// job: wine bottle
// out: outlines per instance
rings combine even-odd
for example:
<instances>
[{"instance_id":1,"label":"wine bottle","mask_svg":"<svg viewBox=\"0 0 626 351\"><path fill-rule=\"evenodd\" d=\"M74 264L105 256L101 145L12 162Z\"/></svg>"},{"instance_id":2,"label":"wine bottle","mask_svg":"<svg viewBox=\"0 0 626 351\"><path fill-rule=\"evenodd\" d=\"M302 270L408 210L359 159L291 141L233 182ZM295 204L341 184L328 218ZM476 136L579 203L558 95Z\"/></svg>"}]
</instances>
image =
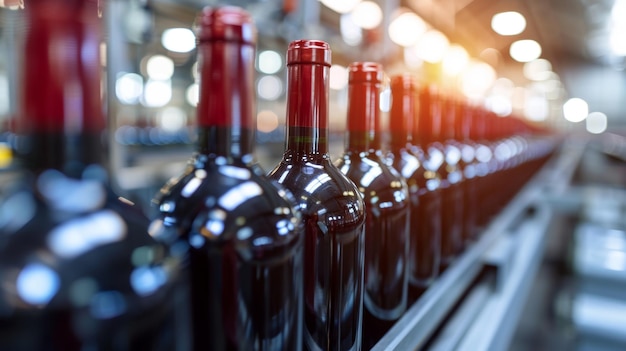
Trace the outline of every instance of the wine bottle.
<instances>
[{"instance_id":1,"label":"wine bottle","mask_svg":"<svg viewBox=\"0 0 626 351\"><path fill-rule=\"evenodd\" d=\"M443 96L434 84L425 84L420 90L418 119L415 145L419 145L426 155L425 167L429 170L438 173L441 178L441 266L444 270L460 252L462 245L462 206L460 181L462 177L458 169L460 158L457 152L454 157L450 157L443 143L444 135L442 130L444 114L452 113L449 108L444 111Z\"/></svg>"},{"instance_id":2,"label":"wine bottle","mask_svg":"<svg viewBox=\"0 0 626 351\"><path fill-rule=\"evenodd\" d=\"M397 319L401 317L407 307L408 287L409 222L410 210L408 185L395 169L386 164L381 147L380 93L383 75L382 65L371 62L353 62L349 67L347 126L345 140L345 150L343 155L335 161L335 165L356 184L365 202L366 215L365 236L365 247L364 332L363 336L364 348L369 349Z\"/></svg>"},{"instance_id":3,"label":"wine bottle","mask_svg":"<svg viewBox=\"0 0 626 351\"><path fill-rule=\"evenodd\" d=\"M389 128L390 136L390 149L387 156L391 165L406 179L409 189L409 196L411 209L410 220L410 282L412 299L420 295L432 282L438 276L440 261L441 224L441 202L440 177L436 171L427 169L425 154L418 146L413 144L414 126L418 100L418 90L416 78L409 74L394 75L391 80L391 91L392 99Z\"/></svg>"},{"instance_id":4,"label":"wine bottle","mask_svg":"<svg viewBox=\"0 0 626 351\"><path fill-rule=\"evenodd\" d=\"M472 115L473 107L466 101L459 99L456 104L457 113L457 117L454 124L456 129L455 134L460 144L463 178L463 208L464 238L465 246L476 240L479 234L479 230L477 226L477 215L479 206L476 179L476 168L477 166L476 151L477 144L471 139Z\"/></svg>"},{"instance_id":5,"label":"wine bottle","mask_svg":"<svg viewBox=\"0 0 626 351\"><path fill-rule=\"evenodd\" d=\"M183 259L185 273L189 280L189 298L192 308L192 342L194 350L300 350L302 343L302 259L303 240L300 216L293 210L294 202L287 191L268 179L255 161L253 151L255 101L253 80L256 37L256 28L249 13L238 7L205 7L197 18L197 29L200 82L200 99L197 107L198 139L197 151L182 174L165 184L155 198L158 214L151 224L151 235L166 241Z\"/></svg>"},{"instance_id":6,"label":"wine bottle","mask_svg":"<svg viewBox=\"0 0 626 351\"><path fill-rule=\"evenodd\" d=\"M448 245L442 244L442 256L447 255L448 250L451 256L455 256L461 253L465 243L465 238L469 236L466 232L467 228L465 219L464 194L465 187L464 166L463 158L461 153L462 145L459 141L460 135L456 135L455 121L460 118L457 107L456 97L450 94L447 95L441 94L440 99L442 106L442 122L440 142L443 147L445 162L446 176L450 189L450 197L446 206L449 207L449 214L452 221L449 223L450 227L445 229L451 234L447 237L451 238Z\"/></svg>"},{"instance_id":7,"label":"wine bottle","mask_svg":"<svg viewBox=\"0 0 626 351\"><path fill-rule=\"evenodd\" d=\"M493 151L487 119L489 118L487 109L481 107L474 108L473 119L472 138L477 145L476 150L477 168L476 178L478 201L481 205L478 209L477 223L480 228L486 228L491 220L493 213L492 207L493 199L496 194L493 187L493 176L496 170L496 162Z\"/></svg>"},{"instance_id":8,"label":"wine bottle","mask_svg":"<svg viewBox=\"0 0 626 351\"><path fill-rule=\"evenodd\" d=\"M304 342L306 350L360 350L362 327L365 203L356 185L344 175L331 161L328 148L328 118L329 96L328 83L331 60L331 50L326 42L315 40L296 40L289 44L287 52L288 80L286 141L285 152L280 162L268 175L293 192L305 226L304 262Z\"/></svg>"},{"instance_id":9,"label":"wine bottle","mask_svg":"<svg viewBox=\"0 0 626 351\"><path fill-rule=\"evenodd\" d=\"M112 192L105 164L105 122L101 97L101 76L100 45L103 38L96 0L30 0L22 13L24 28L19 33L21 59L18 86L18 123L16 153L19 161L17 182L6 186L0 197L0 349L16 351L39 350L67 351L92 350L186 350L186 309L179 290L180 262L147 232L148 220L138 208Z\"/></svg>"}]
</instances>

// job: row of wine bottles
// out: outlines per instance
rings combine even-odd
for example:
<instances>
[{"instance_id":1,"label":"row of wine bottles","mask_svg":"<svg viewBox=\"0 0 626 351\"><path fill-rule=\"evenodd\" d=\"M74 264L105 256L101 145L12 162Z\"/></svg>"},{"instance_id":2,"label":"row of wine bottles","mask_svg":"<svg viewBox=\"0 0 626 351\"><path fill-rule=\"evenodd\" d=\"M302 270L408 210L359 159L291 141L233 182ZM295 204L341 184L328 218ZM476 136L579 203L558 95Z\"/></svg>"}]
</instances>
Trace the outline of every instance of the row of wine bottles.
<instances>
[{"instance_id":1,"label":"row of wine bottles","mask_svg":"<svg viewBox=\"0 0 626 351\"><path fill-rule=\"evenodd\" d=\"M16 150L19 175L1 187L0 204L0 350L367 350L406 311L408 307L479 235L481 229L545 161L555 146L555 139L536 133L518 119L500 118L418 82L410 73L391 78L392 103L387 144L381 124L379 102L384 67L374 62L354 62L349 67L349 100L344 155L332 161L328 149L329 75L331 48L320 40L291 41L287 51L288 89L285 152L279 164L267 173L254 161L255 91L253 85L256 29L250 14L237 7L206 7L197 17L196 31L200 76L200 97L197 109L198 148L183 173L163 186L153 201L158 214L149 220L129 201L113 193L102 157L104 153L99 46L102 36L97 0L31 0L26 8Z\"/></svg>"}]
</instances>

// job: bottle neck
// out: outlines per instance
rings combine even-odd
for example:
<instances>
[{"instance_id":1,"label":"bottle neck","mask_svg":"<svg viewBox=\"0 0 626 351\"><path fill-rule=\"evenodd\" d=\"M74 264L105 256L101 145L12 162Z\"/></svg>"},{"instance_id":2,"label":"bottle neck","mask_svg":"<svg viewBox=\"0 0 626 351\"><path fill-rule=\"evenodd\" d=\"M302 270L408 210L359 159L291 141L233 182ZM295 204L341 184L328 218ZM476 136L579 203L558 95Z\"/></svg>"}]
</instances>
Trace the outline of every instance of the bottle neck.
<instances>
[{"instance_id":1,"label":"bottle neck","mask_svg":"<svg viewBox=\"0 0 626 351\"><path fill-rule=\"evenodd\" d=\"M287 126L286 137L286 150L298 153L313 154L328 154L328 109L329 93L328 89L329 67L321 64L302 64L296 63L288 66Z\"/></svg>"},{"instance_id":2,"label":"bottle neck","mask_svg":"<svg viewBox=\"0 0 626 351\"><path fill-rule=\"evenodd\" d=\"M392 86L392 94L393 98L390 110L389 128L390 134L390 144L393 149L397 149L406 147L410 143L414 142L413 137L413 133L416 121L414 117L416 109L416 99L408 92L398 91L394 91Z\"/></svg>"},{"instance_id":3,"label":"bottle neck","mask_svg":"<svg viewBox=\"0 0 626 351\"><path fill-rule=\"evenodd\" d=\"M376 82L356 82L350 84L348 88L348 100L346 138L346 150L357 151L355 152L374 150L379 150L381 146L379 92L380 94L380 84Z\"/></svg>"},{"instance_id":4,"label":"bottle neck","mask_svg":"<svg viewBox=\"0 0 626 351\"><path fill-rule=\"evenodd\" d=\"M253 151L255 130L254 126L255 100L253 80L254 76L254 70L255 48L251 45L225 41L209 41L198 44L198 56L200 72L200 96L197 108L197 119L199 136L198 143L198 150L201 154L225 156L231 158L241 158L246 155L251 155Z\"/></svg>"},{"instance_id":5,"label":"bottle neck","mask_svg":"<svg viewBox=\"0 0 626 351\"><path fill-rule=\"evenodd\" d=\"M457 118L455 122L455 132L457 137L463 140L467 140L471 138L471 132L472 118L471 109L466 105L460 102L457 106Z\"/></svg>"},{"instance_id":6,"label":"bottle neck","mask_svg":"<svg viewBox=\"0 0 626 351\"><path fill-rule=\"evenodd\" d=\"M475 108L472 114L472 127L470 135L472 140L478 141L486 139L486 117L484 111L480 108Z\"/></svg>"},{"instance_id":7,"label":"bottle neck","mask_svg":"<svg viewBox=\"0 0 626 351\"><path fill-rule=\"evenodd\" d=\"M457 136L455 132L455 122L458 117L454 100L448 99L442 102L441 134L441 141L452 140L456 138Z\"/></svg>"},{"instance_id":8,"label":"bottle neck","mask_svg":"<svg viewBox=\"0 0 626 351\"><path fill-rule=\"evenodd\" d=\"M423 145L438 141L441 139L442 121L442 105L437 101L436 96L428 92L422 92L420 95L418 118L419 129L418 127L416 134L419 143Z\"/></svg>"},{"instance_id":9,"label":"bottle neck","mask_svg":"<svg viewBox=\"0 0 626 351\"><path fill-rule=\"evenodd\" d=\"M213 126L198 126L198 145L197 150L199 154L213 156L222 156L231 159L244 159L246 155L250 156L249 161L253 160L252 156L253 152L253 136L254 131L248 128L211 125Z\"/></svg>"},{"instance_id":10,"label":"bottle neck","mask_svg":"<svg viewBox=\"0 0 626 351\"><path fill-rule=\"evenodd\" d=\"M102 164L105 152L104 142L105 121L102 107L100 45L102 36L96 1L34 1L24 8L26 24L24 33L20 97L20 118L18 124L19 139L16 151L26 167L38 173L49 168L57 169L72 177L80 177L84 169L92 164Z\"/></svg>"}]
</instances>

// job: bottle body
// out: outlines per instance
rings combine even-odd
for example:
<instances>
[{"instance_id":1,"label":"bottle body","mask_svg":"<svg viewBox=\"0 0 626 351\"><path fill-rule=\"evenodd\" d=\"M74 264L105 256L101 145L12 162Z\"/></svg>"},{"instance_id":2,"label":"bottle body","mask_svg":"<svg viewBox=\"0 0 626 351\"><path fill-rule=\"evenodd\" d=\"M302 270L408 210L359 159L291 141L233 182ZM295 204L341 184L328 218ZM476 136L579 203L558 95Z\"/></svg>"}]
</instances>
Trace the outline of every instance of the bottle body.
<instances>
[{"instance_id":1,"label":"bottle body","mask_svg":"<svg viewBox=\"0 0 626 351\"><path fill-rule=\"evenodd\" d=\"M408 189L410 210L410 222L409 227L411 232L409 250L409 281L411 288L411 295L412 299L417 297L432 283L439 273L441 254L442 195L441 180L436 172L426 170L423 165L427 162L425 156L414 147L408 145L404 147L392 147L387 155L387 162L406 180Z\"/></svg>"},{"instance_id":2,"label":"bottle body","mask_svg":"<svg viewBox=\"0 0 626 351\"><path fill-rule=\"evenodd\" d=\"M183 270L189 280L189 296L192 309L193 350L297 350L301 348L302 258L302 241L299 222L294 215L291 201L263 177L259 175L247 164L239 162L229 162L223 157L215 157L199 154L191 162L182 175L162 188L158 202L160 216L152 222L152 235L169 242L173 250L177 247L187 247L182 251L184 266Z\"/></svg>"},{"instance_id":3,"label":"bottle body","mask_svg":"<svg viewBox=\"0 0 626 351\"><path fill-rule=\"evenodd\" d=\"M393 169L386 164L379 153L356 153L348 152L335 161L335 165L349 178L355 182L365 201L366 217L365 227L364 294L363 346L367 349L374 345L393 323L403 315L408 305L409 243L410 206L406 181Z\"/></svg>"},{"instance_id":4,"label":"bottle body","mask_svg":"<svg viewBox=\"0 0 626 351\"><path fill-rule=\"evenodd\" d=\"M305 349L310 350L359 350L361 341L363 293L364 238L364 208L357 189L352 183L348 183L342 173L332 164L328 155L301 159L294 155L287 153L279 165L270 173L270 177L276 179L284 186L293 192L305 227L304 272L304 293Z\"/></svg>"},{"instance_id":5,"label":"bottle body","mask_svg":"<svg viewBox=\"0 0 626 351\"><path fill-rule=\"evenodd\" d=\"M440 176L441 212L441 259L440 264L442 269L447 268L461 250L462 244L462 236L463 224L462 220L463 200L462 176L459 165L460 152L454 145L437 142L433 142L426 145L424 148L425 159L424 164L426 169ZM413 148L412 152L419 152ZM454 161L450 162L452 158Z\"/></svg>"}]
</instances>

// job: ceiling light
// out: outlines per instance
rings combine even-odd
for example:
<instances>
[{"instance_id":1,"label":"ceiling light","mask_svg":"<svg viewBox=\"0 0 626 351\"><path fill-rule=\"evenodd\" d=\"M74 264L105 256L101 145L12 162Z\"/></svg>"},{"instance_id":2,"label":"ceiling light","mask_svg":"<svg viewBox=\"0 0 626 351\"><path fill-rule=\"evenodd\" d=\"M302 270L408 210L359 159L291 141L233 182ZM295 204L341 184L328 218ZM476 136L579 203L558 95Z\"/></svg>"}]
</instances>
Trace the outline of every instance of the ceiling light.
<instances>
[{"instance_id":1,"label":"ceiling light","mask_svg":"<svg viewBox=\"0 0 626 351\"><path fill-rule=\"evenodd\" d=\"M278 117L276 113L272 111L268 110L261 110L257 115L257 130L265 133L269 133L273 131L278 128L279 124Z\"/></svg>"},{"instance_id":2,"label":"ceiling light","mask_svg":"<svg viewBox=\"0 0 626 351\"><path fill-rule=\"evenodd\" d=\"M187 124L187 117L185 112L180 107L174 106L169 106L164 109L158 113L157 118L157 122L160 127L164 130L168 132L176 132L184 128Z\"/></svg>"},{"instance_id":3,"label":"ceiling light","mask_svg":"<svg viewBox=\"0 0 626 351\"><path fill-rule=\"evenodd\" d=\"M537 81L542 81L551 78L552 74L552 65L548 60L539 58L525 63L523 69L523 73L526 78L530 80Z\"/></svg>"},{"instance_id":4,"label":"ceiling light","mask_svg":"<svg viewBox=\"0 0 626 351\"><path fill-rule=\"evenodd\" d=\"M588 105L586 101L582 99L578 98L572 98L565 102L563 106L563 110L564 118L569 121L575 123L583 121L587 117L588 113Z\"/></svg>"},{"instance_id":5,"label":"ceiling light","mask_svg":"<svg viewBox=\"0 0 626 351\"><path fill-rule=\"evenodd\" d=\"M390 24L388 30L389 36L392 41L400 46L409 47L415 45L419 41L420 37L427 29L425 22L413 12L404 12L394 19Z\"/></svg>"},{"instance_id":6,"label":"ceiling light","mask_svg":"<svg viewBox=\"0 0 626 351\"><path fill-rule=\"evenodd\" d=\"M432 29L425 32L421 37L416 47L418 57L429 63L436 63L442 61L449 46L449 42L446 36L438 30Z\"/></svg>"},{"instance_id":7,"label":"ceiling light","mask_svg":"<svg viewBox=\"0 0 626 351\"><path fill-rule=\"evenodd\" d=\"M14 10L23 9L24 5L23 1L17 0L0 0L0 8L6 8L10 10Z\"/></svg>"},{"instance_id":8,"label":"ceiling light","mask_svg":"<svg viewBox=\"0 0 626 351\"><path fill-rule=\"evenodd\" d=\"M521 33L525 30L526 26L526 21L523 15L517 12L511 11L496 14L492 17L491 26L493 30L497 33L501 35L506 36L516 35Z\"/></svg>"},{"instance_id":9,"label":"ceiling light","mask_svg":"<svg viewBox=\"0 0 626 351\"><path fill-rule=\"evenodd\" d=\"M419 57L419 56L415 47L405 47L403 51L404 51L404 64L408 67L412 69L418 69L422 67L424 63L423 59Z\"/></svg>"},{"instance_id":10,"label":"ceiling light","mask_svg":"<svg viewBox=\"0 0 626 351\"><path fill-rule=\"evenodd\" d=\"M536 59L540 57L542 51L541 47L539 43L533 40L520 40L511 44L510 49L510 54L513 59L519 62L528 62Z\"/></svg>"},{"instance_id":11,"label":"ceiling light","mask_svg":"<svg viewBox=\"0 0 626 351\"><path fill-rule=\"evenodd\" d=\"M611 19L614 21L624 21L626 18L626 0L615 0L615 1L611 10Z\"/></svg>"},{"instance_id":12,"label":"ceiling light","mask_svg":"<svg viewBox=\"0 0 626 351\"><path fill-rule=\"evenodd\" d=\"M171 28L165 30L162 35L161 41L163 46L168 50L173 52L184 53L191 51L195 48L196 44L196 39L194 33L190 29L186 28Z\"/></svg>"},{"instance_id":13,"label":"ceiling light","mask_svg":"<svg viewBox=\"0 0 626 351\"><path fill-rule=\"evenodd\" d=\"M605 113L599 112L592 112L587 116L586 121L586 130L591 133L595 134L599 134L604 132L607 128L607 117Z\"/></svg>"},{"instance_id":14,"label":"ceiling light","mask_svg":"<svg viewBox=\"0 0 626 351\"><path fill-rule=\"evenodd\" d=\"M152 80L148 80L143 91L144 93L142 104L148 107L161 107L167 105L170 101L172 97L172 86L171 81Z\"/></svg>"},{"instance_id":15,"label":"ceiling light","mask_svg":"<svg viewBox=\"0 0 626 351\"><path fill-rule=\"evenodd\" d=\"M193 83L187 88L186 93L186 99L188 103L192 106L196 107L198 105L199 99L199 84L197 83Z\"/></svg>"},{"instance_id":16,"label":"ceiling light","mask_svg":"<svg viewBox=\"0 0 626 351\"><path fill-rule=\"evenodd\" d=\"M146 65L146 71L149 78L155 80L169 80L173 76L174 72L174 64L173 60L168 57L161 55L154 55L147 60Z\"/></svg>"},{"instance_id":17,"label":"ceiling light","mask_svg":"<svg viewBox=\"0 0 626 351\"><path fill-rule=\"evenodd\" d=\"M481 98L492 85L496 79L496 72L491 66L483 62L477 61L471 61L463 73L461 79L462 92L469 98Z\"/></svg>"},{"instance_id":18,"label":"ceiling light","mask_svg":"<svg viewBox=\"0 0 626 351\"><path fill-rule=\"evenodd\" d=\"M379 5L374 2L370 1L362 1L357 5L352 12L352 19L354 20L355 24L364 29L373 29L380 25L383 16L382 11Z\"/></svg>"},{"instance_id":19,"label":"ceiling light","mask_svg":"<svg viewBox=\"0 0 626 351\"><path fill-rule=\"evenodd\" d=\"M260 97L265 100L272 101L276 100L282 95L283 91L283 84L281 79L274 75L264 76L265 77L260 78L257 84L257 92Z\"/></svg>"},{"instance_id":20,"label":"ceiling light","mask_svg":"<svg viewBox=\"0 0 626 351\"><path fill-rule=\"evenodd\" d=\"M527 119L533 121L542 121L546 120L549 114L549 105L547 99L542 94L538 94L529 92L525 100L524 109L524 114Z\"/></svg>"},{"instance_id":21,"label":"ceiling light","mask_svg":"<svg viewBox=\"0 0 626 351\"><path fill-rule=\"evenodd\" d=\"M463 70L469 61L469 56L466 50L462 46L455 44L453 44L448 47L448 49L444 55L442 63L442 68L445 73L453 76L458 74L463 71Z\"/></svg>"},{"instance_id":22,"label":"ceiling light","mask_svg":"<svg viewBox=\"0 0 626 351\"><path fill-rule=\"evenodd\" d=\"M349 75L348 70L344 67L340 65L332 65L330 68L329 88L336 90L341 90L346 87L348 83Z\"/></svg>"},{"instance_id":23,"label":"ceiling light","mask_svg":"<svg viewBox=\"0 0 626 351\"><path fill-rule=\"evenodd\" d=\"M486 100L486 104L487 108L501 117L510 115L513 111L511 97L507 96L499 95L490 95Z\"/></svg>"},{"instance_id":24,"label":"ceiling light","mask_svg":"<svg viewBox=\"0 0 626 351\"><path fill-rule=\"evenodd\" d=\"M136 104L140 99L143 94L143 78L139 74L133 73L121 73L116 80L115 89L116 96L121 103L126 104Z\"/></svg>"},{"instance_id":25,"label":"ceiling light","mask_svg":"<svg viewBox=\"0 0 626 351\"><path fill-rule=\"evenodd\" d=\"M340 20L340 31L342 38L347 45L353 46L357 46L361 44L363 39L362 30L354 21L354 17L352 13L351 13L341 15Z\"/></svg>"},{"instance_id":26,"label":"ceiling light","mask_svg":"<svg viewBox=\"0 0 626 351\"><path fill-rule=\"evenodd\" d=\"M609 43L611 51L616 55L621 56L626 56L626 40L624 40L626 33L626 23L622 22L614 23L610 31L609 38Z\"/></svg>"},{"instance_id":27,"label":"ceiling light","mask_svg":"<svg viewBox=\"0 0 626 351\"><path fill-rule=\"evenodd\" d=\"M282 67L282 59L281 55L277 52L272 50L263 51L259 54L258 63L258 67L260 72L267 74L273 74L279 71Z\"/></svg>"},{"instance_id":28,"label":"ceiling light","mask_svg":"<svg viewBox=\"0 0 626 351\"><path fill-rule=\"evenodd\" d=\"M515 86L513 81L504 77L502 77L495 80L492 87L491 92L494 95L504 96L508 97L512 97L514 92Z\"/></svg>"},{"instance_id":29,"label":"ceiling light","mask_svg":"<svg viewBox=\"0 0 626 351\"><path fill-rule=\"evenodd\" d=\"M325 6L338 13L344 14L349 12L355 8L355 6L362 0L320 0Z\"/></svg>"}]
</instances>

